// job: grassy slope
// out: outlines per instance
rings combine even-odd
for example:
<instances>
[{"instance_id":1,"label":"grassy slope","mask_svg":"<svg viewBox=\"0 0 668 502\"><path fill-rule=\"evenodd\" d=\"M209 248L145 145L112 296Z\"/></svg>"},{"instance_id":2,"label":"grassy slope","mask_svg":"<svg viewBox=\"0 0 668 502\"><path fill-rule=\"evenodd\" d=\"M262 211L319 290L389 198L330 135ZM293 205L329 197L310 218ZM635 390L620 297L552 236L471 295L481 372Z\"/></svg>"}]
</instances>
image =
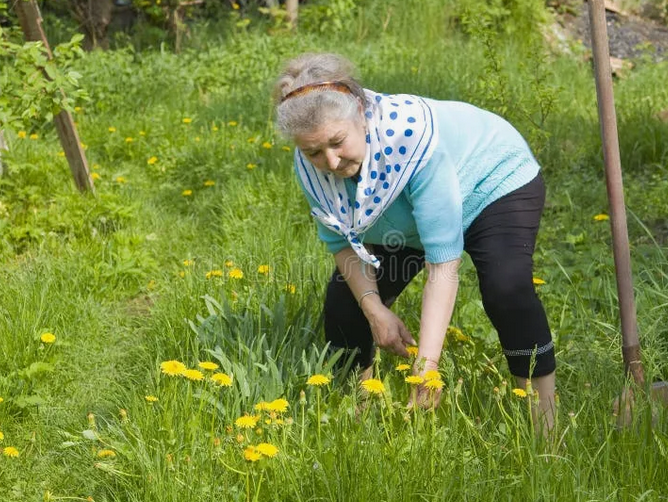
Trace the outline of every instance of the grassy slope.
<instances>
[{"instance_id":1,"label":"grassy slope","mask_svg":"<svg viewBox=\"0 0 668 502\"><path fill-rule=\"evenodd\" d=\"M271 130L267 88L280 59L307 49L340 50L359 63L369 87L493 105L495 95L475 85L485 67L479 42L447 37L435 1L420 11L394 9L386 34L372 37L379 29L372 10L336 37L270 37L252 32L218 44L209 41L185 55L122 52L90 55L81 65L92 99L77 116L90 161L98 165L98 199L83 198L74 192L53 131L40 131L40 140L13 140L12 164L15 171L1 194L7 209L0 280L1 426L7 444L20 448L19 460L0 459L0 495L6 500L40 500L44 492L102 500L175 500L244 499L245 479L210 461L209 443L234 418L259 400L287 395L299 420L297 396L306 375L320 369L314 334L328 259L314 236L290 171L290 156ZM591 218L606 209L592 81L587 67L568 57L549 62L554 85L562 87L546 127L550 137L537 136L535 145L548 181L549 195L536 263L536 274L548 282L541 290L559 346L562 424L567 444L547 467L522 420L522 409L510 408L513 421L504 425L490 389L508 376L479 303L473 270L465 263L458 310L452 322L477 340L472 346L453 345L444 362L449 394L437 430L418 423L415 437L396 414L390 428L397 436L390 446L383 441L383 428L371 420L364 425L346 418L347 398L333 391L326 406L333 418L324 450L314 443L315 427L311 421L308 445L291 442L280 470L267 470L265 485L281 499L400 500L419 494L426 499L471 497L597 499L612 495L624 501L645 492L655 501L668 483L660 468L668 445L664 421L651 433L645 408L632 432L615 433L608 409L622 382L609 228ZM668 105L664 66L642 66L616 86L629 207L640 221L630 217L640 328L645 344L646 370L651 377L666 377L666 236L661 221L666 212L667 129L651 117ZM143 395L158 394L163 401L179 391L161 381L156 369L159 361L177 357L192 364L216 345L222 348L240 384L238 395L224 398L219 424L212 430L192 405L165 404L161 415L147 410ZM517 111L535 102L529 70L516 67L518 46L499 42L498 53L508 80L508 113L528 137L534 133ZM415 286L399 301L398 310L416 331L420 289ZM206 271L225 268L229 259L245 272L243 281L204 279ZM92 411L105 440L101 443L81 441ZM454 406L459 376L465 378L463 406L467 417L482 419L474 428ZM110 444L120 453L116 463L96 461L93 449ZM49 330L59 338L54 346L39 344L39 333ZM483 354L493 357L501 375L488 374ZM41 405L20 407L22 396L39 396ZM273 267L270 279L254 271L265 262ZM119 408L128 410L132 426L121 426ZM183 459L176 467L164 464L167 452ZM204 294L224 303L220 308L202 301ZM198 338L186 321L205 325ZM32 366L37 360L52 363L53 370ZM295 285L295 296L283 290L287 282ZM355 487L344 481L359 475ZM405 30L415 23L429 28Z\"/></svg>"}]
</instances>

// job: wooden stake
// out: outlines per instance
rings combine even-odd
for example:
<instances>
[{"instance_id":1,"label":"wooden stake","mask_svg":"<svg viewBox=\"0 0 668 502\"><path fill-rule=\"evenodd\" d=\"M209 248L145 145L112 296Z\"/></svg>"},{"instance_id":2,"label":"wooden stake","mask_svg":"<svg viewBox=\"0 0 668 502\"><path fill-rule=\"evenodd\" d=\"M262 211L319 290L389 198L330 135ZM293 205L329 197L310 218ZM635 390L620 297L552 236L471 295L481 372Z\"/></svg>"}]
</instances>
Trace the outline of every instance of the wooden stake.
<instances>
[{"instance_id":1,"label":"wooden stake","mask_svg":"<svg viewBox=\"0 0 668 502\"><path fill-rule=\"evenodd\" d=\"M89 172L86 156L82 148L71 114L64 110L54 117L54 122L59 136L60 142L66 157L77 187L82 192L89 190L94 193L94 184ZM18 18L27 41L41 41L50 59L53 56L42 27L42 20L40 12L35 0L18 0L14 5Z\"/></svg>"},{"instance_id":2,"label":"wooden stake","mask_svg":"<svg viewBox=\"0 0 668 502\"><path fill-rule=\"evenodd\" d=\"M603 148L607 190L609 201L613 243L613 248L621 322L623 358L626 370L638 385L644 384L644 372L641 360L641 352L638 334L633 288L630 252L624 197L620 155L608 42L604 0L589 0L589 10L599 116Z\"/></svg>"}]
</instances>

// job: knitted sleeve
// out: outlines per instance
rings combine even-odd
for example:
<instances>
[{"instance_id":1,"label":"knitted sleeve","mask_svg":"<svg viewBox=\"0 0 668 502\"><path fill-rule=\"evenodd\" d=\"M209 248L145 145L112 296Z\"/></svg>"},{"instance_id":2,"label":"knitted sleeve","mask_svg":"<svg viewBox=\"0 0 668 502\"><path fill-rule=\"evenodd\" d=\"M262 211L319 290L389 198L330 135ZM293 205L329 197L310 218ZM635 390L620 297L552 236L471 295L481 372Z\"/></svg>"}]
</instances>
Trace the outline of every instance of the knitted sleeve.
<instances>
[{"instance_id":1,"label":"knitted sleeve","mask_svg":"<svg viewBox=\"0 0 668 502\"><path fill-rule=\"evenodd\" d=\"M440 148L433 155L426 166L416 174L407 186L408 197L413 207L413 213L420 239L424 248L426 261L432 263L441 263L455 260L461 256L464 244L462 218L462 199L455 165Z\"/></svg>"}]
</instances>

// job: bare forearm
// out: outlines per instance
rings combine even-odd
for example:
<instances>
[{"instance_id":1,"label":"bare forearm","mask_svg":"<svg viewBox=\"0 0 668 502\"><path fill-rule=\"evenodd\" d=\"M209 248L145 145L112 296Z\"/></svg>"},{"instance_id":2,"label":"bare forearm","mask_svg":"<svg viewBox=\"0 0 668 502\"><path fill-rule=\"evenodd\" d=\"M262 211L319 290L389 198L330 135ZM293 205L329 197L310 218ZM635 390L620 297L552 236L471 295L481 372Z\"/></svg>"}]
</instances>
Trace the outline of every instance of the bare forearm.
<instances>
[{"instance_id":1,"label":"bare forearm","mask_svg":"<svg viewBox=\"0 0 668 502\"><path fill-rule=\"evenodd\" d=\"M367 309L382 303L379 294L364 294L369 291L378 291L375 275L375 269L370 265L363 262L351 248L346 248L334 255L335 260L338 270L345 279L356 300L361 301L360 305L367 315Z\"/></svg>"},{"instance_id":2,"label":"bare forearm","mask_svg":"<svg viewBox=\"0 0 668 502\"><path fill-rule=\"evenodd\" d=\"M418 359L423 358L435 362L439 360L443 345L446 332L453 312L458 286L458 268L461 260L437 264L426 263L428 277L423 292Z\"/></svg>"}]
</instances>

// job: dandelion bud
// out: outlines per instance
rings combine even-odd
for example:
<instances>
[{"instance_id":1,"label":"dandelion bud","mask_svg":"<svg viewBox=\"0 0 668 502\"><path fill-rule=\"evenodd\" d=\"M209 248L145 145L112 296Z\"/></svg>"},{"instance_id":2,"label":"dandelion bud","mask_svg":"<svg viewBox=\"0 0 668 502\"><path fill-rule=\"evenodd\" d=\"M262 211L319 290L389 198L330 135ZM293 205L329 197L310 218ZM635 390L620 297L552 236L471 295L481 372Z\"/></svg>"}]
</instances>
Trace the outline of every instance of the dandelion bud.
<instances>
[{"instance_id":1,"label":"dandelion bud","mask_svg":"<svg viewBox=\"0 0 668 502\"><path fill-rule=\"evenodd\" d=\"M88 423L91 430L96 430L96 423L94 414L91 412L89 412L87 416Z\"/></svg>"},{"instance_id":2,"label":"dandelion bud","mask_svg":"<svg viewBox=\"0 0 668 502\"><path fill-rule=\"evenodd\" d=\"M121 421L122 422L124 423L128 421L128 417L127 410L121 408L119 411L119 413Z\"/></svg>"},{"instance_id":3,"label":"dandelion bud","mask_svg":"<svg viewBox=\"0 0 668 502\"><path fill-rule=\"evenodd\" d=\"M527 378L525 392L526 390L527 395L532 395L533 393L533 388L530 380L528 379Z\"/></svg>"},{"instance_id":4,"label":"dandelion bud","mask_svg":"<svg viewBox=\"0 0 668 502\"><path fill-rule=\"evenodd\" d=\"M506 380L503 380L501 383L500 388L501 389L499 389L502 396L506 394L507 390L507 384Z\"/></svg>"},{"instance_id":5,"label":"dandelion bud","mask_svg":"<svg viewBox=\"0 0 668 502\"><path fill-rule=\"evenodd\" d=\"M575 413L571 411L568 414L571 426L573 429L577 428L576 418L575 417Z\"/></svg>"},{"instance_id":6,"label":"dandelion bud","mask_svg":"<svg viewBox=\"0 0 668 502\"><path fill-rule=\"evenodd\" d=\"M255 428L255 432L257 435L261 435L263 434L263 430L261 428L257 428L256 430Z\"/></svg>"},{"instance_id":7,"label":"dandelion bud","mask_svg":"<svg viewBox=\"0 0 668 502\"><path fill-rule=\"evenodd\" d=\"M221 439L218 437L214 437L213 442L214 447L219 447L221 443Z\"/></svg>"},{"instance_id":8,"label":"dandelion bud","mask_svg":"<svg viewBox=\"0 0 668 502\"><path fill-rule=\"evenodd\" d=\"M301 406L305 406L307 404L306 397L304 390L301 390L300 393L299 402Z\"/></svg>"},{"instance_id":9,"label":"dandelion bud","mask_svg":"<svg viewBox=\"0 0 668 502\"><path fill-rule=\"evenodd\" d=\"M456 385L455 390L455 395L457 396L461 394L461 391L463 383L463 379L461 378L459 378Z\"/></svg>"},{"instance_id":10,"label":"dandelion bud","mask_svg":"<svg viewBox=\"0 0 668 502\"><path fill-rule=\"evenodd\" d=\"M241 444L242 443L243 443L245 438L244 437L242 434L237 434L236 439L237 443Z\"/></svg>"},{"instance_id":11,"label":"dandelion bud","mask_svg":"<svg viewBox=\"0 0 668 502\"><path fill-rule=\"evenodd\" d=\"M285 424L289 426L293 424L294 423L294 419L291 417L289 417L285 419Z\"/></svg>"}]
</instances>

